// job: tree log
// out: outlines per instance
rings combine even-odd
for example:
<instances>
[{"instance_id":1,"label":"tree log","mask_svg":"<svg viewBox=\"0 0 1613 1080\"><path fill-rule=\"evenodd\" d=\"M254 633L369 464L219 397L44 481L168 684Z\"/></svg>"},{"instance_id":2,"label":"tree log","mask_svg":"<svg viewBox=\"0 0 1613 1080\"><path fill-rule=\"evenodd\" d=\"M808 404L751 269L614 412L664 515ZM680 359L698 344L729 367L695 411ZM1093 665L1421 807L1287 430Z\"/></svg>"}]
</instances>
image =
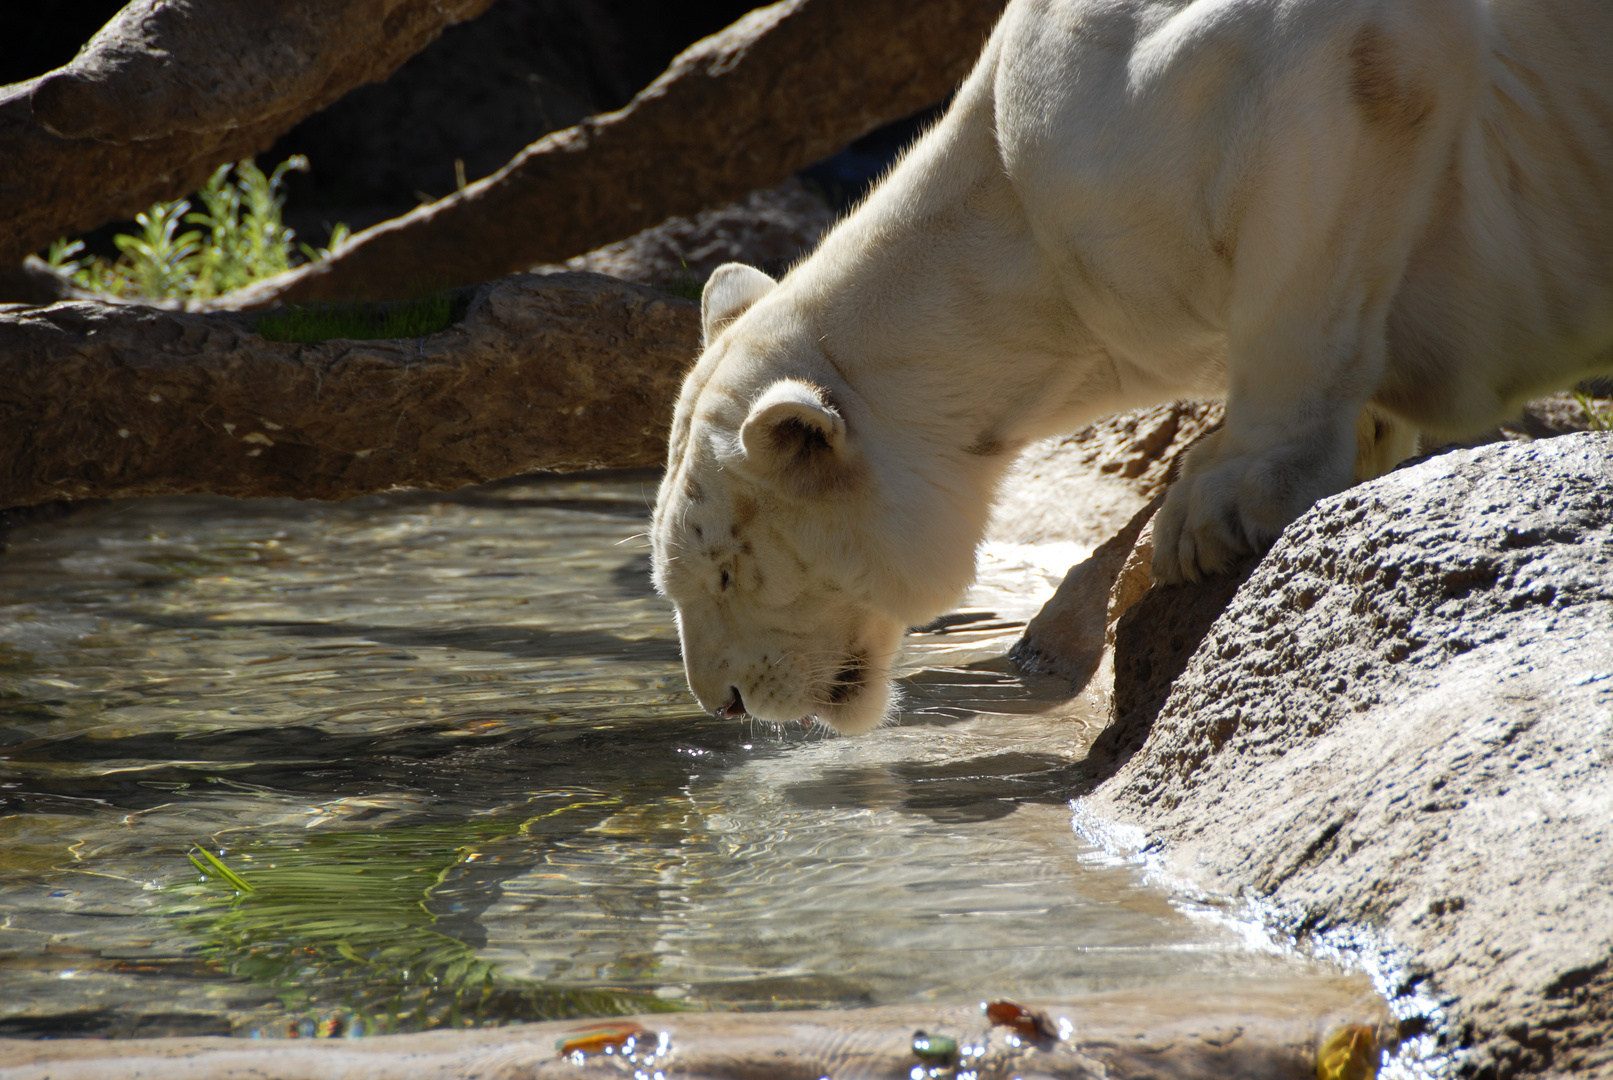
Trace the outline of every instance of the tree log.
<instances>
[{"instance_id":1,"label":"tree log","mask_svg":"<svg viewBox=\"0 0 1613 1080\"><path fill-rule=\"evenodd\" d=\"M397 487L448 489L529 471L660 465L677 388L699 345L698 305L653 289L593 274L518 275L463 292L464 317L442 332L418 339L287 344L268 341L252 331L259 317L233 313L191 313L124 304L69 302L42 308L0 307L0 508L63 499L208 492L230 495L341 499Z\"/></svg>"},{"instance_id":2,"label":"tree log","mask_svg":"<svg viewBox=\"0 0 1613 1080\"><path fill-rule=\"evenodd\" d=\"M673 215L689 214L774 185L867 132L941 100L966 75L1004 4L999 0L783 0L750 13L729 28L690 47L624 109L598 116L532 144L499 171L451 196L359 234L332 257L220 299L219 306L247 308L294 301L398 298L431 289L468 284L579 254L653 226Z\"/></svg>"},{"instance_id":3,"label":"tree log","mask_svg":"<svg viewBox=\"0 0 1613 1080\"><path fill-rule=\"evenodd\" d=\"M385 79L450 24L479 15L493 0L279 0L273 3L232 3L221 0L134 0L98 33L74 61L41 77L0 89L0 264L11 267L58 237L78 232L198 189L216 166L261 152L303 117L331 104L356 85Z\"/></svg>"}]
</instances>

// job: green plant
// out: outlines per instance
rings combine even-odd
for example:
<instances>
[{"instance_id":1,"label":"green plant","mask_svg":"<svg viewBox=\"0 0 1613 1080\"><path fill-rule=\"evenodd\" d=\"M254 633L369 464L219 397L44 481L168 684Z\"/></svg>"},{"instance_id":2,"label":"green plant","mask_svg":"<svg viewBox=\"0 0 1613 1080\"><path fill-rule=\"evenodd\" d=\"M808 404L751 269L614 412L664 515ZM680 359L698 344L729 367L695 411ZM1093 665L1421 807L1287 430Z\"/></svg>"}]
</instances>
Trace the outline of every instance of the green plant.
<instances>
[{"instance_id":1,"label":"green plant","mask_svg":"<svg viewBox=\"0 0 1613 1080\"><path fill-rule=\"evenodd\" d=\"M206 876L219 876L239 892L251 892L256 890L226 865L221 858L204 848L199 847L196 852L191 853L189 857L191 863Z\"/></svg>"},{"instance_id":2,"label":"green plant","mask_svg":"<svg viewBox=\"0 0 1613 1080\"><path fill-rule=\"evenodd\" d=\"M452 294L444 292L416 300L383 304L371 303L300 305L261 316L255 330L267 340L300 343L315 343L335 339L392 339L421 337L441 331L453 323L455 315Z\"/></svg>"},{"instance_id":3,"label":"green plant","mask_svg":"<svg viewBox=\"0 0 1613 1080\"><path fill-rule=\"evenodd\" d=\"M351 238L351 229L344 223L337 223L331 230L327 246L316 248L306 243L299 242L298 247L308 262L316 262L328 257L335 252L340 250Z\"/></svg>"},{"instance_id":4,"label":"green plant","mask_svg":"<svg viewBox=\"0 0 1613 1080\"><path fill-rule=\"evenodd\" d=\"M681 269L665 287L665 291L682 298L698 301L702 298L703 284L688 266L686 262L680 258Z\"/></svg>"},{"instance_id":5,"label":"green plant","mask_svg":"<svg viewBox=\"0 0 1613 1080\"><path fill-rule=\"evenodd\" d=\"M115 261L99 256L77 258L84 250L83 241L60 239L51 245L44 260L55 270L86 290L114 296L156 299L203 299L226 293L292 268L294 232L282 222L285 173L308 170L307 159L299 155L287 159L266 176L250 159L218 168L195 196L203 210L191 212L191 200L160 202L135 217L141 232L113 237L121 256ZM327 248L296 245L305 259L315 261L340 248L350 235L346 225L336 225ZM180 223L199 225L203 228L179 233Z\"/></svg>"},{"instance_id":6,"label":"green plant","mask_svg":"<svg viewBox=\"0 0 1613 1080\"><path fill-rule=\"evenodd\" d=\"M1613 429L1613 403L1596 399L1576 388L1572 393L1575 400L1585 414L1592 430L1599 432L1607 432Z\"/></svg>"},{"instance_id":7,"label":"green plant","mask_svg":"<svg viewBox=\"0 0 1613 1080\"><path fill-rule=\"evenodd\" d=\"M148 212L137 214L136 220L143 230L139 236L118 235L113 240L128 261L135 286L142 294L150 296L176 296L189 292L190 268L200 249L199 234L195 231L174 235L180 221L191 204L182 200L174 203L154 205Z\"/></svg>"}]
</instances>

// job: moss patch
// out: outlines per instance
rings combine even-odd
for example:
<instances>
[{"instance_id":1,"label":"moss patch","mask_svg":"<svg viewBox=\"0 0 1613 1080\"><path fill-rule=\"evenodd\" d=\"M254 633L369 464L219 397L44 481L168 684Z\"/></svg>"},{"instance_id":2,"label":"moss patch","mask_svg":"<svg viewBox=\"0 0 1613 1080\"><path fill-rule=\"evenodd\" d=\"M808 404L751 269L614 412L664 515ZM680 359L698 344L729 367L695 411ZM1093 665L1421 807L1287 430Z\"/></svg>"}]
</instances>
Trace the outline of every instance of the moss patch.
<instances>
[{"instance_id":1,"label":"moss patch","mask_svg":"<svg viewBox=\"0 0 1613 1080\"><path fill-rule=\"evenodd\" d=\"M315 343L338 339L361 340L423 337L442 331L457 319L453 295L443 292L422 299L389 303L364 303L300 305L261 316L256 325L256 332L267 340L297 343Z\"/></svg>"}]
</instances>

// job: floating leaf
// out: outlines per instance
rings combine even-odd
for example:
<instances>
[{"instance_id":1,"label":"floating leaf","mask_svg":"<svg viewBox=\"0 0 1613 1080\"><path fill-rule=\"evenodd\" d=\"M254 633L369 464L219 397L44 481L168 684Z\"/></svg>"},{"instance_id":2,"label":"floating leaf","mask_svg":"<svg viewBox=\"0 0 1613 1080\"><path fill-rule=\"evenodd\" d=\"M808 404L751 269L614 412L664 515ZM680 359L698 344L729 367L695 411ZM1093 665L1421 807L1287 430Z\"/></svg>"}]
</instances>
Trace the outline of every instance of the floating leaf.
<instances>
[{"instance_id":1,"label":"floating leaf","mask_svg":"<svg viewBox=\"0 0 1613 1080\"><path fill-rule=\"evenodd\" d=\"M1316 1080L1373 1080L1377 1075L1380 1056L1375 1033L1371 1027L1364 1025L1345 1025L1326 1039L1316 1056Z\"/></svg>"}]
</instances>

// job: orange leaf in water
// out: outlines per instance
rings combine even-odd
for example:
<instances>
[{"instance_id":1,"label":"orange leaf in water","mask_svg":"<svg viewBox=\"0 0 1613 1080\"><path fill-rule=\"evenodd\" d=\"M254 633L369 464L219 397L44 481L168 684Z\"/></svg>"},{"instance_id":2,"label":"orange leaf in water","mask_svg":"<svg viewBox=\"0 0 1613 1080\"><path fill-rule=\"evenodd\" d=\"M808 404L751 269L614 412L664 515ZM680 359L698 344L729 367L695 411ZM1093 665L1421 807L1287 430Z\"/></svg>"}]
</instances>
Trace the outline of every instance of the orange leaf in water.
<instances>
[{"instance_id":1,"label":"orange leaf in water","mask_svg":"<svg viewBox=\"0 0 1613 1080\"><path fill-rule=\"evenodd\" d=\"M1009 1027L1023 1038L1057 1040L1057 1035L1048 1018L1043 1014L1029 1009L1014 1002L1005 999L983 1004L983 1009L988 1019L995 1025Z\"/></svg>"},{"instance_id":2,"label":"orange leaf in water","mask_svg":"<svg viewBox=\"0 0 1613 1080\"><path fill-rule=\"evenodd\" d=\"M1316 1080L1373 1080L1377 1076L1379 1059L1377 1042L1373 1029L1365 1025L1347 1025L1337 1030L1325 1040L1317 1054L1316 1067Z\"/></svg>"},{"instance_id":3,"label":"orange leaf in water","mask_svg":"<svg viewBox=\"0 0 1613 1080\"><path fill-rule=\"evenodd\" d=\"M556 1045L561 1057L565 1057L575 1052L596 1053L608 1049L619 1049L629 1041L653 1035L648 1029L636 1023L628 1022L609 1026L589 1029L558 1041Z\"/></svg>"}]
</instances>

